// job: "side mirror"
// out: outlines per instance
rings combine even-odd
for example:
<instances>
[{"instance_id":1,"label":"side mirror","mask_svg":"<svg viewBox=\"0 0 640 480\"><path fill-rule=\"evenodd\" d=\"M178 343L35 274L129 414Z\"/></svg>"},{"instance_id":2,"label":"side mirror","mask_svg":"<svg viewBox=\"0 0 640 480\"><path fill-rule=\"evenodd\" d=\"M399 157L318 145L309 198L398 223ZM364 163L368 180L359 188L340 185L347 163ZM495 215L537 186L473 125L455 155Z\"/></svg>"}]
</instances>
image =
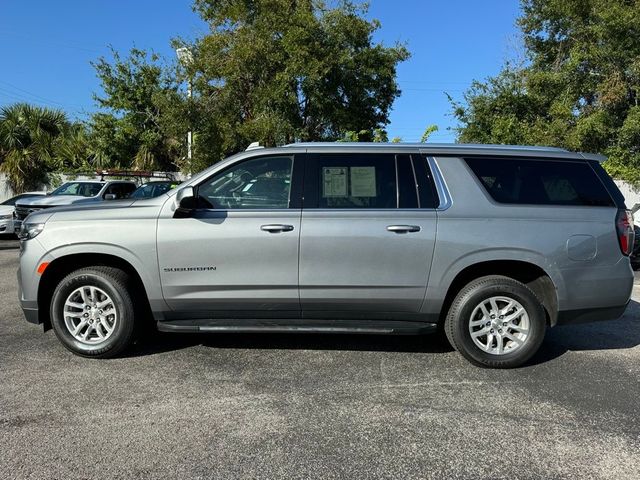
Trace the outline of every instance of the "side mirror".
<instances>
[{"instance_id":1,"label":"side mirror","mask_svg":"<svg viewBox=\"0 0 640 480\"><path fill-rule=\"evenodd\" d=\"M177 192L175 200L176 208L174 216L176 218L182 218L189 217L191 213L196 207L196 200L194 188L192 186L188 186L181 189Z\"/></svg>"},{"instance_id":2,"label":"side mirror","mask_svg":"<svg viewBox=\"0 0 640 480\"><path fill-rule=\"evenodd\" d=\"M107 200L115 200L117 199L117 195L115 194L105 194L104 199Z\"/></svg>"}]
</instances>

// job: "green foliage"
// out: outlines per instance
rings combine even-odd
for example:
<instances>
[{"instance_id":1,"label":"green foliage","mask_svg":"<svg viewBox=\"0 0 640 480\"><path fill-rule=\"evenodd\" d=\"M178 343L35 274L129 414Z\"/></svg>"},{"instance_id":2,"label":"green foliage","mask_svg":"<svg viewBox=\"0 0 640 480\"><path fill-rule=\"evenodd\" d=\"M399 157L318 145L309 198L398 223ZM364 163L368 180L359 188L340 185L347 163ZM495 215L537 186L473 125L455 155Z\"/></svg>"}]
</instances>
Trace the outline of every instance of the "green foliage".
<instances>
[{"instance_id":1,"label":"green foliage","mask_svg":"<svg viewBox=\"0 0 640 480\"><path fill-rule=\"evenodd\" d=\"M93 144L95 149L94 162L95 167L118 167L144 169L174 170L179 163L183 146L182 131L186 136L185 100L178 94L178 85L174 75L160 64L158 56L133 48L125 59L113 50L113 63L101 56L93 65L100 80L104 94L94 96L100 110L92 116L90 123Z\"/></svg>"},{"instance_id":2,"label":"green foliage","mask_svg":"<svg viewBox=\"0 0 640 480\"><path fill-rule=\"evenodd\" d=\"M385 129L381 128L377 128L372 131L368 130L362 130L358 132L352 131L348 131L344 133L342 137L337 140L339 142L364 142L385 143L389 141L387 133Z\"/></svg>"},{"instance_id":3,"label":"green foliage","mask_svg":"<svg viewBox=\"0 0 640 480\"><path fill-rule=\"evenodd\" d=\"M1 166L18 190L36 187L54 169L73 171L113 167L120 168L197 171L257 141L268 147L298 141L334 140L387 142L388 138L385 130L391 105L400 92L396 80L396 65L410 56L403 45L386 47L373 41L373 35L381 24L365 19L366 8L346 0L333 1L329 4L321 0L196 0L193 7L210 26L210 31L190 46L177 39L173 46L188 46L194 57L186 64L164 64L157 55L133 48L126 57L113 50L110 59L102 57L92 64L101 83L101 93L94 96L99 109L85 125L70 124L61 112L40 110L24 105L2 112ZM193 131L193 160L187 160L187 131ZM188 83L194 94L188 98L180 87Z\"/></svg>"},{"instance_id":4,"label":"green foliage","mask_svg":"<svg viewBox=\"0 0 640 480\"><path fill-rule=\"evenodd\" d=\"M373 132L367 130L363 130L358 132L350 131L345 132L341 138L336 141L341 142L365 142L384 143L389 142L388 135L385 129L374 129ZM432 124L427 127L421 137L421 143L426 143L431 135L439 130L439 126ZM402 137L394 137L391 141L391 143L402 143Z\"/></svg>"},{"instance_id":5,"label":"green foliage","mask_svg":"<svg viewBox=\"0 0 640 480\"><path fill-rule=\"evenodd\" d=\"M17 192L36 189L47 183L49 172L66 168L72 168L86 161L85 153L81 146L75 146L73 139L86 133L81 125L70 123L63 112L19 103L0 109L0 171L6 175L13 190Z\"/></svg>"},{"instance_id":6,"label":"green foliage","mask_svg":"<svg viewBox=\"0 0 640 480\"><path fill-rule=\"evenodd\" d=\"M421 137L421 143L426 143L431 135L439 130L438 126L434 124L427 126Z\"/></svg>"},{"instance_id":7,"label":"green foliage","mask_svg":"<svg viewBox=\"0 0 640 480\"><path fill-rule=\"evenodd\" d=\"M387 122L390 108L399 91L395 78L397 64L410 56L402 45L387 47L373 42L372 35L380 27L379 22L365 19L366 8L347 1L332 2L332 7L319 0L228 0L222 1L196 0L195 9L210 26L210 32L198 40L191 48L194 54L193 62L186 66L185 78L193 79L195 128L199 137L195 144L195 154L200 160L207 155L209 163L244 148L252 141L260 141L263 145L272 146L299 141L317 141L341 138L363 141L377 140Z\"/></svg>"},{"instance_id":8,"label":"green foliage","mask_svg":"<svg viewBox=\"0 0 640 480\"><path fill-rule=\"evenodd\" d=\"M523 13L518 23L522 31L528 58L524 65L507 64L498 75L483 82L474 82L461 103L453 103L453 113L460 123L458 141L465 142L546 145L606 154L609 158L605 165L611 174L637 183L640 179L640 115L639 111L640 75L640 5L637 0L521 0Z\"/></svg>"}]
</instances>

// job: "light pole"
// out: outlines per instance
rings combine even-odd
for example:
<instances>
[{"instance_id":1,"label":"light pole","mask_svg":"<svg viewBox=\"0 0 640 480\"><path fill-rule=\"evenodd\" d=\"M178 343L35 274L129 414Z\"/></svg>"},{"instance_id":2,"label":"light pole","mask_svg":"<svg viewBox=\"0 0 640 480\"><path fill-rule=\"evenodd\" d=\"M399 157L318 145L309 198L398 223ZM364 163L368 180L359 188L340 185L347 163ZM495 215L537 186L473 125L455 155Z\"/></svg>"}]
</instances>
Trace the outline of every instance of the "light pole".
<instances>
[{"instance_id":1,"label":"light pole","mask_svg":"<svg viewBox=\"0 0 640 480\"><path fill-rule=\"evenodd\" d=\"M193 55L190 49L186 47L181 47L175 50L179 61L183 66L188 67L193 61ZM187 134L187 155L189 162L189 168L191 168L192 152L192 133L191 128ZM191 77L189 77L187 87L187 95L190 100L192 96L192 82Z\"/></svg>"}]
</instances>

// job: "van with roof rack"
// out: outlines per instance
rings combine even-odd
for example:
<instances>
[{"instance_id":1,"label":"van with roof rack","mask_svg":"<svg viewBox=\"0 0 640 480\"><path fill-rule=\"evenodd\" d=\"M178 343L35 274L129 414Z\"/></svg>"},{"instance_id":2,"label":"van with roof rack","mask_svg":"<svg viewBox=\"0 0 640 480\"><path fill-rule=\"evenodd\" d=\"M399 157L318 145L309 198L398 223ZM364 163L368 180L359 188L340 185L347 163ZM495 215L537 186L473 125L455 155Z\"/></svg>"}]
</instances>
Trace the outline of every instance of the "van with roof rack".
<instances>
[{"instance_id":1,"label":"van with roof rack","mask_svg":"<svg viewBox=\"0 0 640 480\"><path fill-rule=\"evenodd\" d=\"M528 361L541 346L546 330L557 325L619 318L629 301L634 278L628 258L634 243L633 220L616 185L600 165L603 157L551 148L477 145L308 143L271 149L253 148L222 161L154 199L129 199L130 208L122 209L110 201L79 208L74 205L31 213L21 226L20 301L27 320L52 328L64 347L85 357L113 357L129 346L147 320L164 332L301 332L383 334L421 334L443 330L453 347L475 365L498 368L516 367Z\"/></svg>"}]
</instances>

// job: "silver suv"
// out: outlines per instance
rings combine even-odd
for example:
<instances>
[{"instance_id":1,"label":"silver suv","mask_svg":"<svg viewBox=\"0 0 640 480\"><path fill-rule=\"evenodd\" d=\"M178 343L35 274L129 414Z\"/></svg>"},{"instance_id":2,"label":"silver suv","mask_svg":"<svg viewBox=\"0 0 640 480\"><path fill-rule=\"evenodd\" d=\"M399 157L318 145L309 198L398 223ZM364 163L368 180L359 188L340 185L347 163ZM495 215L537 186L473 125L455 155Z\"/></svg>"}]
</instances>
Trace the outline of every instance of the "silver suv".
<instances>
[{"instance_id":1,"label":"silver suv","mask_svg":"<svg viewBox=\"0 0 640 480\"><path fill-rule=\"evenodd\" d=\"M52 327L61 342L74 353L89 357L112 357L128 347L145 321L153 319L159 330L169 332L307 332L404 334L434 332L442 328L453 346L474 365L512 368L525 362L540 348L546 329L562 323L615 319L623 313L631 295L633 276L628 256L633 245L633 220L617 187L600 165L601 157L548 148L451 145L297 144L275 149L254 149L228 158L157 198L51 209L30 214L21 230L20 301L28 321Z\"/></svg>"}]
</instances>

